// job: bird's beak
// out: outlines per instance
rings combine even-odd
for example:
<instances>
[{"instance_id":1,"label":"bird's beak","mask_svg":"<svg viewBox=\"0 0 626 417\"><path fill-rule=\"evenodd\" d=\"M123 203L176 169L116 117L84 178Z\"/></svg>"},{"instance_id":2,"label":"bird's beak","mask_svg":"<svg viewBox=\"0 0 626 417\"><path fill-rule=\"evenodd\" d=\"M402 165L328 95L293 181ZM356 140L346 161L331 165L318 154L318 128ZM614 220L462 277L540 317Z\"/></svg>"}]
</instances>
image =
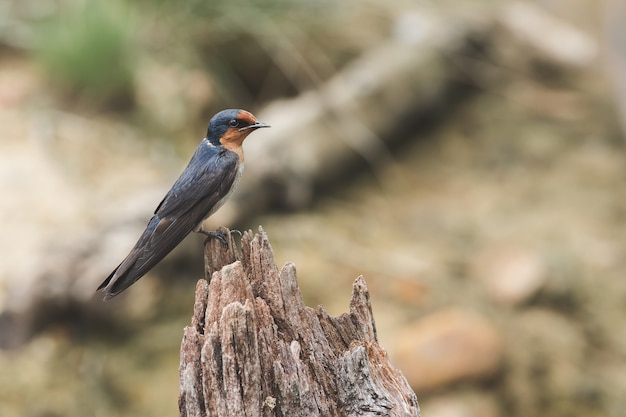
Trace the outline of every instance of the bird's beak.
<instances>
[{"instance_id":1,"label":"bird's beak","mask_svg":"<svg viewBox=\"0 0 626 417\"><path fill-rule=\"evenodd\" d=\"M250 129L254 130L260 128L267 128L271 127L270 125L259 121L254 122L256 123L240 128L239 131L252 130Z\"/></svg>"}]
</instances>

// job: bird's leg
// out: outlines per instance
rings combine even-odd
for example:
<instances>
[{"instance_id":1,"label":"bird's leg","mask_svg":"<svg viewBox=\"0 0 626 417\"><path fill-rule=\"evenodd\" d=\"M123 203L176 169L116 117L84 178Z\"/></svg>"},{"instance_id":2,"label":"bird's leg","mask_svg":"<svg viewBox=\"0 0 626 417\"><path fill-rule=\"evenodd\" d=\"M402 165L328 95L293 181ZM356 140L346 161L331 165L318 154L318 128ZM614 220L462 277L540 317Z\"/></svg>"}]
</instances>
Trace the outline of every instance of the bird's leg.
<instances>
[{"instance_id":1,"label":"bird's leg","mask_svg":"<svg viewBox=\"0 0 626 417\"><path fill-rule=\"evenodd\" d=\"M207 231L207 230L203 228L202 224L200 224L193 230L194 232L206 235L207 237L204 242L205 246L209 241L210 239L215 238L219 240L223 245L227 247L228 243L224 234L224 233L217 231Z\"/></svg>"}]
</instances>

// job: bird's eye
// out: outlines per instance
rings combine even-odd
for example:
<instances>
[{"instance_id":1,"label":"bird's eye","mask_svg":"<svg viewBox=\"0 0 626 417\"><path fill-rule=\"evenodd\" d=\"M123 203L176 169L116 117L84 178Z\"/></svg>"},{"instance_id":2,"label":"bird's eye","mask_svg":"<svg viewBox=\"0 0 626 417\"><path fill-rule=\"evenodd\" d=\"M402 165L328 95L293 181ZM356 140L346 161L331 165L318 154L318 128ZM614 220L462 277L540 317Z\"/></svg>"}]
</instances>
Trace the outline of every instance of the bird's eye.
<instances>
[{"instance_id":1,"label":"bird's eye","mask_svg":"<svg viewBox=\"0 0 626 417\"><path fill-rule=\"evenodd\" d=\"M229 121L229 126L234 128L239 126L239 121L237 119L233 119Z\"/></svg>"}]
</instances>

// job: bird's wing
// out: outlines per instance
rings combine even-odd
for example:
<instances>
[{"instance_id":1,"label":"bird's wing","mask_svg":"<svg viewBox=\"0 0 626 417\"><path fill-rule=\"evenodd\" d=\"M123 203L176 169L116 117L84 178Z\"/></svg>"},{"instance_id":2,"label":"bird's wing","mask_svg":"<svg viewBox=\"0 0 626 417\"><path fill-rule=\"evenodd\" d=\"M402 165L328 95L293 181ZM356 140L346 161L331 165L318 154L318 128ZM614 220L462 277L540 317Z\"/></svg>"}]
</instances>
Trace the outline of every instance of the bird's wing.
<instances>
[{"instance_id":1,"label":"bird's wing","mask_svg":"<svg viewBox=\"0 0 626 417\"><path fill-rule=\"evenodd\" d=\"M229 192L237 173L238 156L231 152L221 150L203 142L194 154L189 164L156 209L154 215L134 247L124 260L97 289L105 289L105 299L109 299L123 291L139 279L159 262L185 238L194 228L198 226L215 205Z\"/></svg>"},{"instance_id":2,"label":"bird's wing","mask_svg":"<svg viewBox=\"0 0 626 417\"><path fill-rule=\"evenodd\" d=\"M223 197L229 192L237 173L238 156L230 151L212 146L204 139L196 150L188 165L155 210L155 214L162 218L173 215L178 215L189 210L196 204L208 208L206 212L202 213L197 223L203 220L210 209Z\"/></svg>"}]
</instances>

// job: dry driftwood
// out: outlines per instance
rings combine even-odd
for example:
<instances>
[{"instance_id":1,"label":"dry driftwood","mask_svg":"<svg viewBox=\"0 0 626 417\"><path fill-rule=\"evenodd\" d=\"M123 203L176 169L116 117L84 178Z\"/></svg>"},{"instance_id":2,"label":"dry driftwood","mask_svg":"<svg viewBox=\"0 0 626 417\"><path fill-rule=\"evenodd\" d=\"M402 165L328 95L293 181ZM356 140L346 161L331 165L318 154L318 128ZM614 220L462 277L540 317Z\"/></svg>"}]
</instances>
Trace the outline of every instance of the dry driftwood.
<instances>
[{"instance_id":1,"label":"dry driftwood","mask_svg":"<svg viewBox=\"0 0 626 417\"><path fill-rule=\"evenodd\" d=\"M274 206L296 208L307 207L320 185L331 184L366 162L375 173L376 168L394 162L390 149L404 138L413 138L419 130L433 121L440 114L447 114L452 103L460 99L458 80L466 78L463 62L452 61L451 57L462 56L470 38L486 34L490 18L454 18L443 13L432 13L421 8L410 11L415 29L407 38L392 37L367 50L326 82L293 98L275 101L256 114L260 120L268 120L273 126L260 139L246 142L246 155L252 163L246 166L246 174L233 200L240 218L258 213L259 209Z\"/></svg>"},{"instance_id":2,"label":"dry driftwood","mask_svg":"<svg viewBox=\"0 0 626 417\"><path fill-rule=\"evenodd\" d=\"M247 232L243 234L241 256L235 251L232 237L228 234L229 246L227 250L217 241L210 242L206 249L207 279L198 281L191 325L185 328L181 349L179 409L182 416L419 416L419 406L415 395L400 372L391 365L384 350L378 345L369 296L364 279L360 276L354 284L349 313L333 318L321 306L315 310L304 305L297 283L294 263L287 263L280 271L276 266L268 237L261 228L257 235Z\"/></svg>"}]
</instances>

